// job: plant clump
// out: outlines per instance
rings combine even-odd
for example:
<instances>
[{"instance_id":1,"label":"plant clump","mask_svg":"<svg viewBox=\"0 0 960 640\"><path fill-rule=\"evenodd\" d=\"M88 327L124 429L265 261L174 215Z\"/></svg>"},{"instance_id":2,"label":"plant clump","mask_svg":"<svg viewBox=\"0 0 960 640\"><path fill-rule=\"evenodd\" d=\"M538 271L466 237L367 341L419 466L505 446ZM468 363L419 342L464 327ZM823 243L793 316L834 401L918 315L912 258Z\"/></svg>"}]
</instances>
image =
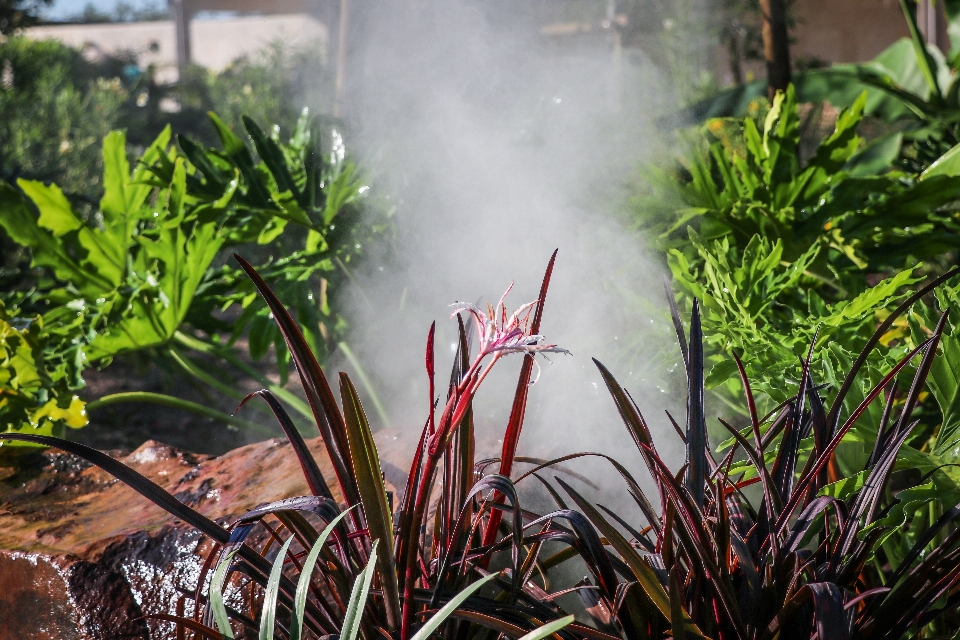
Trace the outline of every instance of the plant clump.
<instances>
[{"instance_id":1,"label":"plant clump","mask_svg":"<svg viewBox=\"0 0 960 640\"><path fill-rule=\"evenodd\" d=\"M843 408L867 357L891 322L940 284L937 280L918 290L877 330L828 402L813 372L814 349L809 349L793 394L767 415L760 415L743 362L734 357L750 419L742 428L720 421L731 436L728 452L718 459L706 430L704 340L698 304L694 303L688 330L674 314L687 380L687 413L677 428L686 448L686 462L678 472L668 468L634 399L599 361L595 363L655 485L657 500L650 500L629 469L607 456L637 507L635 515L595 505L563 478L545 479L543 472L563 461L596 454L576 451L515 476L512 470L536 352L558 350L540 341L539 332L553 261L548 268L538 300L508 319L501 301L490 315L468 308L485 340L472 357L462 316L457 314L461 339L438 419L432 328L425 359L432 404L398 506L385 490L376 445L355 388L346 373L339 376L340 403L291 315L254 268L237 258L272 312L287 344L336 475L325 479L283 406L269 390L257 392L275 414L298 457L312 494L262 505L227 526L214 523L122 464L87 446L47 436L8 433L1 437L60 447L98 465L215 541L197 582L177 602L178 615L152 614L200 637L231 637L241 628L264 637L315 635L420 640L433 633L468 638L490 631L509 637L607 640L652 638L773 639L934 637L958 629L956 588L960 579L960 504L933 518L901 509L905 490L890 485L897 455L917 423L912 414L936 360L951 308L942 309L932 332L891 367L847 413ZM509 346L524 355L498 473L486 474L474 458L472 401L487 369ZM835 478L833 466L838 446L886 395L871 454L856 477ZM558 508L540 515L521 507L518 483L533 476L547 487ZM576 557L590 573L583 582L565 587L547 578L555 568ZM577 592L590 624L573 621L557 597ZM916 532L912 545L902 553L886 544L892 533L905 526ZM245 611L225 604L228 591L250 592ZM251 546L253 531L264 531L271 541L264 547ZM911 377L906 394L892 391L901 376ZM275 544L281 547L273 563L264 557Z\"/></svg>"}]
</instances>

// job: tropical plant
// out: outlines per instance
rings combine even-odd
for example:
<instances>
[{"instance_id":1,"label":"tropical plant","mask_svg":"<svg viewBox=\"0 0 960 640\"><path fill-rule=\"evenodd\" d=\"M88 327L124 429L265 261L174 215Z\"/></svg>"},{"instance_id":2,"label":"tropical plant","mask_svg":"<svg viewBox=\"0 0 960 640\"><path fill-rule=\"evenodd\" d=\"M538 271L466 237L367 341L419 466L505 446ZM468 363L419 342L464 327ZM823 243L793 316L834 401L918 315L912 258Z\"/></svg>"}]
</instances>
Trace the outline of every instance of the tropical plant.
<instances>
[{"instance_id":1,"label":"tropical plant","mask_svg":"<svg viewBox=\"0 0 960 640\"><path fill-rule=\"evenodd\" d=\"M337 403L320 367L293 318L251 265L237 258L266 301L286 339L338 479L335 490L330 488L282 405L267 389L254 394L267 402L293 446L313 495L265 505L243 516L227 530L183 504L161 488L107 456L82 444L36 434L3 434L3 438L61 447L97 464L173 514L219 543L205 565L198 580L193 619L178 617L175 622L196 630L216 624L227 635L226 614L249 627L252 618L202 602L217 603L230 563L266 590L270 612L275 598L313 633L323 635L358 626L368 638L380 627L411 637L418 626L423 637L432 632L429 622L421 627L418 611L452 601L459 624L478 624L519 638L549 622L555 631L571 621L547 596L520 580L534 570L533 562L546 540L569 541L603 563L604 553L595 532L574 512L561 511L538 521L542 539L531 555L521 543L519 524L522 513L512 483L500 474L474 485L472 398L496 362L509 353L535 354L563 351L537 334L553 260L544 279L540 301L525 305L508 318L503 301L488 316L469 304L459 307L472 315L480 338L478 355L470 357L465 324L460 320L460 344L444 410L428 422L402 498L396 529L391 498L385 491L377 451L355 388L347 375L340 373L341 408ZM260 523L273 538L286 528L308 555L307 562L318 562L322 580L301 584L300 595L282 571L273 572L270 563L246 541ZM501 470L510 473L533 368L532 356L522 366ZM501 490L513 503L497 507L508 510L515 533L499 542L496 521L491 532L480 525L489 520L490 500L480 500L481 494ZM379 593L374 605L359 620L349 586L354 583L353 596L369 587L375 568ZM490 555L508 549L512 567L505 576L487 571ZM484 576L507 600L467 597L481 586L475 582ZM427 510L438 471L446 478L440 508ZM304 515L324 519L332 543L327 546ZM427 346L428 376L434 381L433 328ZM214 564L219 567L206 599L200 592ZM572 629L598 639L606 637L586 626L573 623ZM574 532L562 527L551 532L552 519L570 520ZM341 514L336 497L361 510ZM429 514L434 518L433 527L424 526ZM276 528L267 521L275 517L282 525ZM380 551L375 553L373 541L379 541Z\"/></svg>"},{"instance_id":2,"label":"tropical plant","mask_svg":"<svg viewBox=\"0 0 960 640\"><path fill-rule=\"evenodd\" d=\"M805 163L801 155L801 124L796 96L792 87L775 98L759 129L752 117L731 121L715 120L705 126L701 145L693 149L679 174L662 173L651 183L655 190L634 202L639 224L659 230L663 247L683 250L689 262L701 262L687 236L692 225L704 242L726 237L731 247L744 251L756 236L781 244L784 261L793 262L805 257L806 285L828 300L852 298L867 288L867 274L896 272L920 262L933 263L960 244L958 214L952 206L960 197L960 177L943 162L920 175L889 169L899 150L899 139L865 147L856 129L862 120L867 96L862 93L852 106L839 114L834 132L822 141Z\"/></svg>"},{"instance_id":3,"label":"tropical plant","mask_svg":"<svg viewBox=\"0 0 960 640\"><path fill-rule=\"evenodd\" d=\"M869 354L901 314L935 287L933 283L914 293L872 335L828 404L812 371L813 348L806 355L794 394L767 416L760 416L743 364L735 358L750 412L745 429L725 425L732 437L730 451L717 462L706 429L703 338L698 305L694 304L687 341L681 320L674 315L687 377L687 427L678 431L686 446L686 465L675 475L659 456L650 431L631 396L602 364L596 363L623 420L653 478L661 506L658 513L628 469L608 456L646 522L635 526L629 514L595 506L565 480L554 478L580 511L574 510L541 472L564 461L597 454L579 452L544 462L511 480L536 353L559 350L537 334L553 263L552 259L538 299L507 318L503 301L487 314L469 305L456 305L474 321L480 338L477 354L471 358L466 327L459 313L460 339L444 406L437 419L433 330L428 334L426 360L431 406L394 521L392 497L385 491L376 446L350 377L340 373L340 406L291 315L249 263L239 261L273 312L290 349L336 475L336 486L329 486L282 406L269 391L254 393L268 403L289 438L313 495L260 506L225 528L183 504L160 487L106 455L81 444L34 434L5 434L0 437L61 447L98 465L216 542L191 593L193 615L156 615L207 637L232 636L234 623L269 637L279 619L296 639L303 634L380 637L420 640L433 632L470 638L483 628L526 640L546 623L558 639L723 638L872 638L928 637L957 631L955 588L960 577L960 504L930 521L927 509L906 510L908 490L893 490L891 478L897 456L914 427L913 413L926 378L934 368L951 309L941 315L931 333L869 388L853 412L842 410ZM511 352L525 354L497 474L485 475L473 457L472 399L496 360ZM862 474L850 480L831 482L835 451L886 390L888 402L875 426L878 437ZM543 516L520 508L517 484L528 478L540 479L560 508ZM229 570L239 572L234 588L250 586L263 603L259 617L225 605ZM577 557L593 576L570 589L547 581L551 568ZM577 591L594 626L571 622L556 597ZM901 555L884 542L897 526L913 528L915 542ZM250 542L257 527L282 548L272 564ZM912 372L914 378L906 395L891 390L897 378ZM420 625L421 615L442 605L441 617ZM750 485L759 485L760 495L748 500ZM296 585L288 575L288 566L300 571ZM435 499L431 499L438 475L443 481Z\"/></svg>"},{"instance_id":4,"label":"tropical plant","mask_svg":"<svg viewBox=\"0 0 960 640\"><path fill-rule=\"evenodd\" d=\"M757 412L749 380L739 358L735 358L749 411L749 425L742 431L721 421L732 437L732 450L716 462L707 435L704 407L703 347L698 307L694 303L689 342L683 353L687 372L686 465L675 475L658 456L649 432L635 404L607 371L600 367L628 428L636 439L658 487L662 506L661 517L648 522L652 536L644 546L654 553L647 560L665 594L660 609L675 638L681 628L686 636L753 638L876 638L927 637L945 617L948 636L956 631L955 605L949 598L960 576L960 535L954 524L960 510L947 507L942 517L928 522L926 513L912 520L918 534L905 554L893 554L881 543L905 523L904 513L889 515L904 504L904 494L890 493L890 480L899 452L916 424L912 414L936 356L949 311L944 311L931 335L897 362L846 417L842 417L845 397L853 388L863 363L905 305L876 330L829 404L820 396L819 382L811 376L812 347L808 352L793 396L766 417ZM919 357L908 393L889 392L871 454L856 481L831 482L831 468L838 446L911 361ZM595 508L568 487L571 496L625 560L632 555L634 565L644 564L641 557ZM761 494L752 502L742 490L751 483L760 484ZM686 344L679 318L675 317L681 344ZM912 296L914 302L934 287L928 286ZM747 455L742 463L734 459L738 447Z\"/></svg>"},{"instance_id":5,"label":"tropical plant","mask_svg":"<svg viewBox=\"0 0 960 640\"><path fill-rule=\"evenodd\" d=\"M918 26L914 0L900 0L910 37L900 39L868 62L836 64L828 67L805 70L795 74L794 79L801 102L810 103L828 102L837 107L849 107L867 89L866 113L890 124L883 140L887 145L902 144L900 163L911 172L920 174L960 140L960 3L950 0L943 2L951 50L943 52L934 44L925 42ZM719 92L690 107L686 113L687 118L698 121L716 117L742 116L755 99L766 93L766 82L757 81Z\"/></svg>"},{"instance_id":6,"label":"tropical plant","mask_svg":"<svg viewBox=\"0 0 960 640\"><path fill-rule=\"evenodd\" d=\"M951 0L945 3L951 47L950 52L941 52L934 43L926 43L917 23L914 1L899 0L911 38L900 39L871 61L863 64L844 64L810 72L803 81L805 100L828 101L839 107L849 105L856 94L865 86L872 94L867 112L899 125L889 137L901 137L904 143L901 162L913 172L920 173L929 167L948 150L960 143L960 61L960 5Z\"/></svg>"},{"instance_id":7,"label":"tropical plant","mask_svg":"<svg viewBox=\"0 0 960 640\"><path fill-rule=\"evenodd\" d=\"M178 141L185 157L197 169L196 180L188 182L188 193L208 202L224 198L239 180L240 189L230 203L236 212L226 234L225 247L256 243L267 256L258 267L267 279L296 308L301 327L315 351L323 357L341 341L347 323L331 309L330 302L344 285L354 280L349 270L376 236L388 230L388 220L382 212L362 204L368 187L355 164L346 157L344 142L336 127L325 127L304 110L287 144L281 142L276 128L268 137L250 117L242 120L261 162L255 164L253 152L217 117L211 116L221 138L223 150L204 147L182 136ZM282 338L270 320L270 311L259 301L251 284L238 270L225 266L208 275L204 289L204 300L190 320L193 325L211 334L216 330L230 331L234 340L248 328L252 356L260 358L271 344L276 347L284 380L289 359ZM212 317L211 311L237 305L244 311L232 325ZM327 130L330 139L321 140L320 134Z\"/></svg>"},{"instance_id":8,"label":"tropical plant","mask_svg":"<svg viewBox=\"0 0 960 640\"><path fill-rule=\"evenodd\" d=\"M933 304L916 304L910 288L924 279L907 270L877 284L852 299L829 304L797 284L810 254L794 263L783 264L781 246L756 237L738 261L725 240L715 241L711 247L696 243L704 264L702 270L682 271L687 265L681 254L673 254L671 264L682 292L681 306L689 296L702 300L702 323L707 333L705 362L711 365L705 385L741 415L749 415L749 408L739 392L739 374L731 354L753 354L744 366L751 379L756 403L763 412L791 398L791 387L801 374L803 356L812 345L819 356L810 364L811 374L834 389L842 383L842 373L859 361L861 381L848 391L842 403L847 414L854 411L870 387L878 383L894 364L926 339L937 323ZM902 452L909 463L929 473L943 465L949 470L956 454L949 437L956 422L951 371L960 365L960 354L953 352L954 326L949 320L940 343L945 355L936 366L946 366L941 391L926 392L919 396L923 401L915 411L919 426ZM878 436L874 427L881 419L880 407L868 408L872 418L853 429L847 441L840 446L835 462L839 475L854 475L869 455L869 446ZM955 268L935 280L941 311L956 307L955 301L960 285L946 286L959 271ZM882 329L881 343L887 348L859 355L853 346L868 342L879 325ZM937 485L945 503L951 501L947 494L956 488L954 479ZM925 451L921 462L913 449Z\"/></svg>"},{"instance_id":9,"label":"tropical plant","mask_svg":"<svg viewBox=\"0 0 960 640\"><path fill-rule=\"evenodd\" d=\"M658 188L634 202L640 224L657 231L685 309L694 297L703 303L703 322L708 334L708 360L715 365L708 378L708 387L724 386L720 397L746 415L729 355L759 348L747 368L761 401L777 404L790 395L782 372L795 366L817 334L818 346L831 344L830 353L814 362L817 376L829 380L852 364L857 354L849 346L866 340L890 309L906 296L905 287L941 270L960 240L954 203L960 195L960 178L935 166L920 176L889 169L899 150L899 141L864 147L856 129L862 118L866 95L838 116L835 131L820 143L804 163L801 154L801 120L793 88L775 98L759 129L754 118L711 121L705 128L703 146L693 151L681 175L662 173L649 183ZM887 365L876 351L866 367L872 381ZM894 350L909 348L902 340Z\"/></svg>"},{"instance_id":10,"label":"tropical plant","mask_svg":"<svg viewBox=\"0 0 960 640\"><path fill-rule=\"evenodd\" d=\"M222 248L248 244L263 247L261 267L269 279L294 302L302 328L318 354L341 341L345 324L331 308L330 299L350 276L348 265L378 230L375 219L365 215L360 203L365 188L354 165L345 159L342 142L325 155L305 112L289 144L280 142L278 129L270 138L250 119L244 121L262 160L256 162L250 150L215 114L210 116L223 141L224 150L205 148L182 136L173 148L169 126L143 153L131 171L123 132L113 132L104 139L104 193L93 213L76 207L57 185L19 178L16 188L0 182L0 227L30 255L29 289L22 280L16 290L3 293L11 308L47 318L46 331L73 332L70 342L78 347L77 366L105 366L116 354L151 349L203 383L224 386L190 360L184 349L198 349L224 357L259 379L260 375L232 355L232 341L247 334L252 356L260 358L271 344L276 344L284 383L289 356L278 333L267 322L268 312L230 268L215 263ZM170 404L174 399L147 393L97 399L90 408L120 401L145 400ZM14 430L36 428L29 423L4 420L3 427ZM235 304L243 309L231 323L221 314ZM302 402L276 388L302 412L308 414ZM218 344L217 334L226 331L233 339ZM288 223L303 231L285 233ZM313 288L323 292L319 301L314 298ZM183 408L198 409L193 403L181 403Z\"/></svg>"},{"instance_id":11,"label":"tropical plant","mask_svg":"<svg viewBox=\"0 0 960 640\"><path fill-rule=\"evenodd\" d=\"M80 375L83 365L83 312L65 308L55 310L46 317L22 318L8 312L0 301L0 425L29 425L31 432L48 435L62 435L65 427L80 428L87 424L85 404L76 394L83 382Z\"/></svg>"}]
</instances>

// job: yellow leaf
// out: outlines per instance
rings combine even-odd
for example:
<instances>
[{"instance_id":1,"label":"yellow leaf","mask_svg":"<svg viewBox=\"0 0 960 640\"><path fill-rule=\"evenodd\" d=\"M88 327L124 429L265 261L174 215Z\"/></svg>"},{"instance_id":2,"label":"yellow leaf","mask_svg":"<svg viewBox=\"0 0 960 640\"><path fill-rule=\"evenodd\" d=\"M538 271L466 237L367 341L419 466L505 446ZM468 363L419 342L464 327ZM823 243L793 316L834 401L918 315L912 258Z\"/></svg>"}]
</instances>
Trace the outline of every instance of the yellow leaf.
<instances>
[{"instance_id":1,"label":"yellow leaf","mask_svg":"<svg viewBox=\"0 0 960 640\"><path fill-rule=\"evenodd\" d=\"M45 418L54 422L62 422L72 428L80 428L88 424L88 420L85 410L85 403L79 397L74 396L71 401L70 405L65 409L57 406L56 401L52 399L31 414L31 421L33 425L38 427Z\"/></svg>"}]
</instances>

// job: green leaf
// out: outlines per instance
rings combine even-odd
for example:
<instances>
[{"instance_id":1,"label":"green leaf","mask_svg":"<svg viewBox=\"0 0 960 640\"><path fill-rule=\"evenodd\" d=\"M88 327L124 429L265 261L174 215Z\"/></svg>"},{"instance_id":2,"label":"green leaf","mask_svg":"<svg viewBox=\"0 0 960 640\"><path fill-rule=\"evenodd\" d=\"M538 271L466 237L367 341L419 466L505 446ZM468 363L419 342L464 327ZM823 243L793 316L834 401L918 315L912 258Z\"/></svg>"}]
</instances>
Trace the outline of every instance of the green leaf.
<instances>
[{"instance_id":1,"label":"green leaf","mask_svg":"<svg viewBox=\"0 0 960 640\"><path fill-rule=\"evenodd\" d=\"M125 215L128 211L128 200L126 196L126 187L130 171L129 164L126 156L125 135L122 131L112 131L104 138L103 145L104 179L103 177L104 193L100 203L101 209L105 215Z\"/></svg>"},{"instance_id":2,"label":"green leaf","mask_svg":"<svg viewBox=\"0 0 960 640\"><path fill-rule=\"evenodd\" d=\"M58 186L53 184L48 186L38 181L19 179L18 185L25 194L34 202L40 213L38 222L39 226L48 230L58 237L82 227L83 223L73 211L72 207Z\"/></svg>"},{"instance_id":3,"label":"green leaf","mask_svg":"<svg viewBox=\"0 0 960 640\"><path fill-rule=\"evenodd\" d=\"M234 639L234 636L225 605L222 590L227 570L234 557L240 549L234 549L221 560L211 580L209 589L209 603L213 613L214 620L218 629L224 638Z\"/></svg>"},{"instance_id":4,"label":"green leaf","mask_svg":"<svg viewBox=\"0 0 960 640\"><path fill-rule=\"evenodd\" d=\"M169 188L168 197L168 210L163 217L163 225L168 226L182 224L184 215L184 203L186 196L186 164L184 158L178 157L175 163L173 178Z\"/></svg>"},{"instance_id":5,"label":"green leaf","mask_svg":"<svg viewBox=\"0 0 960 640\"><path fill-rule=\"evenodd\" d=\"M327 191L326 205L323 214L323 221L325 225L330 224L339 212L347 205L361 197L363 187L356 176L355 165L347 164L339 174L330 181Z\"/></svg>"},{"instance_id":6,"label":"green leaf","mask_svg":"<svg viewBox=\"0 0 960 640\"><path fill-rule=\"evenodd\" d=\"M268 223L262 228L257 238L257 243L263 245L270 243L283 233L287 224L287 220L279 217L272 217Z\"/></svg>"},{"instance_id":7,"label":"green leaf","mask_svg":"<svg viewBox=\"0 0 960 640\"><path fill-rule=\"evenodd\" d=\"M383 585L388 623L392 626L399 620L399 586L397 580L393 544L393 519L386 493L379 457L372 433L355 388L346 373L340 372L340 388L344 419L348 438L351 461L357 481L357 486L371 538L384 541L385 551L381 556L379 571Z\"/></svg>"},{"instance_id":8,"label":"green leaf","mask_svg":"<svg viewBox=\"0 0 960 640\"><path fill-rule=\"evenodd\" d=\"M268 206L270 199L270 194L257 172L251 153L244 143L233 132L215 113L209 111L208 115L220 137L226 153L239 169L245 180L250 194L260 206Z\"/></svg>"},{"instance_id":9,"label":"green leaf","mask_svg":"<svg viewBox=\"0 0 960 640\"><path fill-rule=\"evenodd\" d=\"M327 525L315 541L301 569L295 594L290 630L289 640L301 640L303 633L304 613L314 568L328 538L339 523L354 507L351 507L340 514Z\"/></svg>"},{"instance_id":10,"label":"green leaf","mask_svg":"<svg viewBox=\"0 0 960 640\"><path fill-rule=\"evenodd\" d=\"M887 302L896 295L898 290L902 287L919 281L921 279L913 277L913 269L908 269L898 273L894 276L886 279L875 286L865 291L840 309L840 311L826 320L827 324L835 326L841 325L852 320L860 317L864 314L880 308Z\"/></svg>"},{"instance_id":11,"label":"green leaf","mask_svg":"<svg viewBox=\"0 0 960 640\"><path fill-rule=\"evenodd\" d=\"M943 335L940 344L941 354L933 361L928 380L928 385L940 408L942 415L942 423L936 439L934 451L939 454L944 454L953 449L957 449L957 441L960 436L960 332L956 328L948 335Z\"/></svg>"},{"instance_id":12,"label":"green leaf","mask_svg":"<svg viewBox=\"0 0 960 640\"><path fill-rule=\"evenodd\" d=\"M489 582L498 577L499 573L492 573L466 587L462 590L443 607L427 620L424 624L410 640L427 640L430 636L467 598Z\"/></svg>"},{"instance_id":13,"label":"green leaf","mask_svg":"<svg viewBox=\"0 0 960 640\"><path fill-rule=\"evenodd\" d=\"M725 382L738 373L738 368L735 361L731 359L726 359L713 365L709 374L705 380L705 386L708 388L713 388Z\"/></svg>"},{"instance_id":14,"label":"green leaf","mask_svg":"<svg viewBox=\"0 0 960 640\"><path fill-rule=\"evenodd\" d=\"M569 615L544 625L522 636L519 640L542 640L547 637L566 627L574 621L575 615Z\"/></svg>"},{"instance_id":15,"label":"green leaf","mask_svg":"<svg viewBox=\"0 0 960 640\"><path fill-rule=\"evenodd\" d=\"M356 640L359 631L363 610L373 578L378 559L377 548L378 540L374 540L367 566L355 579L352 591L345 612L340 635L340 640Z\"/></svg>"},{"instance_id":16,"label":"green leaf","mask_svg":"<svg viewBox=\"0 0 960 640\"><path fill-rule=\"evenodd\" d=\"M280 192L288 191L295 194L299 200L299 194L295 183L281 149L276 141L266 136L256 122L247 116L242 116L242 123L253 140L258 153L267 167L274 179Z\"/></svg>"},{"instance_id":17,"label":"green leaf","mask_svg":"<svg viewBox=\"0 0 960 640\"><path fill-rule=\"evenodd\" d=\"M852 176L870 176L879 174L892 166L899 155L903 144L903 133L899 131L879 137L867 145L852 156L842 169Z\"/></svg>"},{"instance_id":18,"label":"green leaf","mask_svg":"<svg viewBox=\"0 0 960 640\"><path fill-rule=\"evenodd\" d=\"M273 201L280 207L280 211L274 211L273 215L290 221L309 228L314 227L313 223L290 191L285 191L272 195Z\"/></svg>"},{"instance_id":19,"label":"green leaf","mask_svg":"<svg viewBox=\"0 0 960 640\"><path fill-rule=\"evenodd\" d=\"M844 478L836 482L825 485L821 490L819 495L829 496L844 500L848 497L856 493L861 489L869 473L869 469L850 477Z\"/></svg>"},{"instance_id":20,"label":"green leaf","mask_svg":"<svg viewBox=\"0 0 960 640\"><path fill-rule=\"evenodd\" d=\"M542 640L547 637L551 636L573 622L574 616L570 615L548 623L536 629L525 635L520 637L520 640Z\"/></svg>"},{"instance_id":21,"label":"green leaf","mask_svg":"<svg viewBox=\"0 0 960 640\"><path fill-rule=\"evenodd\" d=\"M109 325L106 330L95 337L87 350L92 361L119 353L159 345L170 340L185 318L201 280L226 239L218 232L214 223L194 224L192 231L184 226L160 227L155 238L139 237L136 240L140 247L134 267L134 273L142 287L142 293L130 301L130 310L119 322ZM157 265L163 265L158 275Z\"/></svg>"},{"instance_id":22,"label":"green leaf","mask_svg":"<svg viewBox=\"0 0 960 640\"><path fill-rule=\"evenodd\" d=\"M129 215L139 208L142 204L141 194L144 190L138 185L130 185L130 168L127 160L125 134L121 131L112 131L103 140L103 151L104 173L103 181L104 193L100 203L101 210L105 218L115 218Z\"/></svg>"},{"instance_id":23,"label":"green leaf","mask_svg":"<svg viewBox=\"0 0 960 640\"><path fill-rule=\"evenodd\" d=\"M285 559L290 546L296 537L292 535L282 545L274 562L265 588L259 633L259 640L274 640L274 626L280 581L282 576Z\"/></svg>"},{"instance_id":24,"label":"green leaf","mask_svg":"<svg viewBox=\"0 0 960 640\"><path fill-rule=\"evenodd\" d=\"M920 176L921 180L940 175L952 177L960 176L960 143L949 150L931 164Z\"/></svg>"},{"instance_id":25,"label":"green leaf","mask_svg":"<svg viewBox=\"0 0 960 640\"><path fill-rule=\"evenodd\" d=\"M938 69L937 64L930 52L918 26L915 14L908 5L908 0L900 0L901 7L905 16L918 66L928 87L931 98L942 103L943 96L938 81Z\"/></svg>"},{"instance_id":26,"label":"green leaf","mask_svg":"<svg viewBox=\"0 0 960 640\"><path fill-rule=\"evenodd\" d=\"M828 174L834 174L851 158L856 151L861 141L860 137L856 134L856 130L862 119L866 104L867 92L863 91L850 108L843 109L837 119L834 133L820 144L814 157L811 162Z\"/></svg>"},{"instance_id":27,"label":"green leaf","mask_svg":"<svg viewBox=\"0 0 960 640\"><path fill-rule=\"evenodd\" d=\"M52 234L38 225L37 218L30 209L25 199L16 189L4 182L0 182L0 224L13 241L31 249L33 266L50 268L59 279L71 283L86 296L94 299L100 292L112 289L112 282L98 273L83 267L68 254L63 243Z\"/></svg>"}]
</instances>

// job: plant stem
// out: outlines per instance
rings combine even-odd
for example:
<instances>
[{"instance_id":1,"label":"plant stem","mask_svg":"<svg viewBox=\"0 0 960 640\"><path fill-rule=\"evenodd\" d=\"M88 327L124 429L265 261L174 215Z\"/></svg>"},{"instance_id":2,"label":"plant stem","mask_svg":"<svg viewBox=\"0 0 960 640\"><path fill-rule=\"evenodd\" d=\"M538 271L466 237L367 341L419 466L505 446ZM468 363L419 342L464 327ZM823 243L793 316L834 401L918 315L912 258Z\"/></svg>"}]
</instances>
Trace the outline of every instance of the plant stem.
<instances>
[{"instance_id":1,"label":"plant stem","mask_svg":"<svg viewBox=\"0 0 960 640\"><path fill-rule=\"evenodd\" d=\"M281 386L272 382L258 371L236 357L229 348L199 339L178 331L174 335L174 340L187 347L205 353L212 354L222 359L243 373L249 376L269 390L278 398L285 402L298 413L311 420L314 418L312 410L305 402L292 393Z\"/></svg>"},{"instance_id":2,"label":"plant stem","mask_svg":"<svg viewBox=\"0 0 960 640\"><path fill-rule=\"evenodd\" d=\"M236 426L250 429L266 435L275 436L275 431L261 425L217 410L194 402L159 393L147 392L122 392L105 396L87 403L86 408L91 411L119 404L136 402L156 404L187 411Z\"/></svg>"},{"instance_id":3,"label":"plant stem","mask_svg":"<svg viewBox=\"0 0 960 640\"><path fill-rule=\"evenodd\" d=\"M339 257L334 256L333 260L335 263L349 280L353 286L355 286L368 308L373 309L374 307L364 290L356 279Z\"/></svg>"},{"instance_id":4,"label":"plant stem","mask_svg":"<svg viewBox=\"0 0 960 640\"><path fill-rule=\"evenodd\" d=\"M224 394L238 400L242 400L244 396L243 393L225 384L208 373L204 371L194 362L171 346L167 351L172 359L187 373Z\"/></svg>"},{"instance_id":5,"label":"plant stem","mask_svg":"<svg viewBox=\"0 0 960 640\"><path fill-rule=\"evenodd\" d=\"M346 342L339 342L338 346L356 372L360 381L371 400L377 413L386 428L391 428L392 424L385 408L375 390L375 389L356 356L352 351Z\"/></svg>"}]
</instances>

